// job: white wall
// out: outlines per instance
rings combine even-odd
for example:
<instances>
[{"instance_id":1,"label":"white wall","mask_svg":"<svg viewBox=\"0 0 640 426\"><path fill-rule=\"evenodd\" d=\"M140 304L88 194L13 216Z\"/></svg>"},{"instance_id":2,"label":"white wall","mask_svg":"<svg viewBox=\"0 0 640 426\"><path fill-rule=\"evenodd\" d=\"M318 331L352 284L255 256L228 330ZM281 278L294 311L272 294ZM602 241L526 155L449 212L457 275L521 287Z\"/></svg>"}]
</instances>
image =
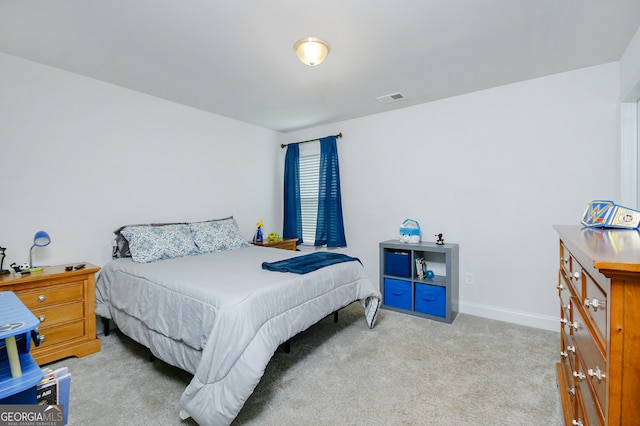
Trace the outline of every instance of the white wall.
<instances>
[{"instance_id":1,"label":"white wall","mask_svg":"<svg viewBox=\"0 0 640 426\"><path fill-rule=\"evenodd\" d=\"M624 53L620 61L620 92L624 101L636 101L640 96L640 28L639 28Z\"/></svg>"},{"instance_id":2,"label":"white wall","mask_svg":"<svg viewBox=\"0 0 640 426\"><path fill-rule=\"evenodd\" d=\"M639 151L639 117L638 103L640 99L640 27L624 52L620 62L620 79L621 83L620 94L620 138L619 160L620 170L620 203L631 208L640 208L640 173L637 166L640 162Z\"/></svg>"},{"instance_id":3,"label":"white wall","mask_svg":"<svg viewBox=\"0 0 640 426\"><path fill-rule=\"evenodd\" d=\"M0 201L0 246L7 248L5 268L12 262L27 262L34 233L42 228L51 235L52 245L34 251L34 264L57 264L87 261L101 266L111 258L112 231L124 224L173 221L194 221L235 215L246 238L251 238L258 220L263 218L267 227L282 220L273 193L281 192L278 173L273 166L279 156L278 133L222 117L0 53L0 163L2 190Z\"/></svg>"},{"instance_id":4,"label":"white wall","mask_svg":"<svg viewBox=\"0 0 640 426\"><path fill-rule=\"evenodd\" d=\"M460 243L460 308L462 312L557 330L558 304L557 296L558 242L553 224L578 224L588 202L598 198L612 199L616 195L617 105L619 94L619 68L617 62L495 88L434 102L285 135L285 143L343 132L344 137L338 141L348 250L362 259L371 278L378 282L378 242L396 237L399 225L406 217L420 221L424 241L435 241L434 233L443 233L446 241ZM465 272L474 274L475 284L465 285Z\"/></svg>"},{"instance_id":5,"label":"white wall","mask_svg":"<svg viewBox=\"0 0 640 426\"><path fill-rule=\"evenodd\" d=\"M475 285L460 284L461 311L557 330L557 239L552 224L577 224L587 203L594 198L616 198L617 101L620 93L620 70L616 63L569 72L376 115L283 135L0 53L0 160L4 195L0 200L0 245L8 248L6 263L27 261L33 233L42 228L52 235L53 244L36 252L34 264L53 264L86 261L102 265L110 259L112 231L122 224L158 221L201 220L235 214L247 239L251 237L258 219L265 219L265 231L281 231L282 167L285 152L277 144L343 132L339 145L346 231L349 251L361 258L374 282L378 278L378 242L395 237L400 222L407 217L419 220L425 241L433 241L435 232L443 232L447 241L460 243L461 276L470 271L475 277Z\"/></svg>"}]
</instances>

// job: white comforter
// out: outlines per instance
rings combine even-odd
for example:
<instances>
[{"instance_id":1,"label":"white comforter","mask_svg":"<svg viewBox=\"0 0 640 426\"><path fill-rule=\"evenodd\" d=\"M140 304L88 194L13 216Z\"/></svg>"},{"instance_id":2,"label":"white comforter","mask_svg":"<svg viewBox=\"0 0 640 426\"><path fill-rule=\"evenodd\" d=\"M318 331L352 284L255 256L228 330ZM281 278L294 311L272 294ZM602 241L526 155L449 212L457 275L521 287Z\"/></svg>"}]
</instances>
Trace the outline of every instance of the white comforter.
<instances>
[{"instance_id":1,"label":"white comforter","mask_svg":"<svg viewBox=\"0 0 640 426\"><path fill-rule=\"evenodd\" d=\"M183 409L201 425L227 425L231 423L263 375L265 368L278 346L331 313L357 300L371 302L377 307L380 293L368 278L360 262L348 262L332 265L304 275L261 270L261 264L304 254L297 252L251 246L246 248L197 256L165 260L147 264L134 263L131 259L118 259L107 264L101 271L96 284L97 315L112 318L121 331L150 348L155 355L167 362L195 374L180 400ZM374 317L367 320L373 326Z\"/></svg>"}]
</instances>

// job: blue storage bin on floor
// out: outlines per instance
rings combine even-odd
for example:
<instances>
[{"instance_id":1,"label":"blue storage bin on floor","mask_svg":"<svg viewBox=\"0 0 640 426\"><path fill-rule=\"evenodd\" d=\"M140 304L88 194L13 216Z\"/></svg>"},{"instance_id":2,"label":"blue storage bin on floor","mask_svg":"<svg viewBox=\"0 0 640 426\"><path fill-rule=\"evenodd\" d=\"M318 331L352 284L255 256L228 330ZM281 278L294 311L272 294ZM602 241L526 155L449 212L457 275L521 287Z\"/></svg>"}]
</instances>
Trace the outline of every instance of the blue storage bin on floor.
<instances>
[{"instance_id":1,"label":"blue storage bin on floor","mask_svg":"<svg viewBox=\"0 0 640 426\"><path fill-rule=\"evenodd\" d=\"M412 283L409 281L398 280L387 278L384 279L384 304L388 306L410 310L412 309Z\"/></svg>"},{"instance_id":2,"label":"blue storage bin on floor","mask_svg":"<svg viewBox=\"0 0 640 426\"><path fill-rule=\"evenodd\" d=\"M436 286L424 284L416 284L415 311L423 313L442 317L446 317L446 291L445 287Z\"/></svg>"},{"instance_id":3,"label":"blue storage bin on floor","mask_svg":"<svg viewBox=\"0 0 640 426\"><path fill-rule=\"evenodd\" d=\"M385 270L384 272L386 275L390 275L402 277L407 277L407 278L411 276L411 257L410 252L406 251L395 251L387 250L385 253Z\"/></svg>"}]
</instances>

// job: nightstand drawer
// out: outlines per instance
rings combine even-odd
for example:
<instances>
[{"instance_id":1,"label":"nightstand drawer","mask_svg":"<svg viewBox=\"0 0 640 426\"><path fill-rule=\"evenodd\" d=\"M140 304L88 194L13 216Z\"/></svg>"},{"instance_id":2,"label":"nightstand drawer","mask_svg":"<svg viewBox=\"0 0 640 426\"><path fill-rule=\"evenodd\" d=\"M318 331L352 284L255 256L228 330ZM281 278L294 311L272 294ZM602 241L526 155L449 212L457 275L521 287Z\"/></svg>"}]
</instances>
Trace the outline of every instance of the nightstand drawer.
<instances>
[{"instance_id":1,"label":"nightstand drawer","mask_svg":"<svg viewBox=\"0 0 640 426\"><path fill-rule=\"evenodd\" d=\"M28 308L35 309L45 306L76 300L82 300L84 296L83 289L83 281L78 281L55 286L44 287L36 289L25 290L17 293L19 297Z\"/></svg>"},{"instance_id":2,"label":"nightstand drawer","mask_svg":"<svg viewBox=\"0 0 640 426\"><path fill-rule=\"evenodd\" d=\"M79 319L84 317L84 305L82 301L79 301L74 303L57 305L55 306L32 309L33 314L40 320L40 329L47 327L53 326L60 323Z\"/></svg>"},{"instance_id":3,"label":"nightstand drawer","mask_svg":"<svg viewBox=\"0 0 640 426\"><path fill-rule=\"evenodd\" d=\"M40 330L41 343L36 350L36 355L38 349L42 349L71 339L83 337L84 335L84 324L81 320L74 323L59 326Z\"/></svg>"}]
</instances>

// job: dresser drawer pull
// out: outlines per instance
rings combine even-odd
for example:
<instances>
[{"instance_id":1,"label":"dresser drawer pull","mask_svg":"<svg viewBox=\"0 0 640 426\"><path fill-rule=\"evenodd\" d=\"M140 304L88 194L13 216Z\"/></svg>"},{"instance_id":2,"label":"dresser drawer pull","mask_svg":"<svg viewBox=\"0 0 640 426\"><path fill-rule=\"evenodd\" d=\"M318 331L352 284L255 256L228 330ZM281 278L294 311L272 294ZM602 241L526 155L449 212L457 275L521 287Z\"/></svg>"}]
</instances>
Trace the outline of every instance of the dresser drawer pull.
<instances>
[{"instance_id":1,"label":"dresser drawer pull","mask_svg":"<svg viewBox=\"0 0 640 426\"><path fill-rule=\"evenodd\" d=\"M573 277L576 281L580 279L581 275L581 273L579 272L574 272L572 275L572 279Z\"/></svg>"},{"instance_id":2,"label":"dresser drawer pull","mask_svg":"<svg viewBox=\"0 0 640 426\"><path fill-rule=\"evenodd\" d=\"M573 346L567 346L566 350L560 352L561 357L564 358L568 357L568 352L573 352L575 355L575 347Z\"/></svg>"},{"instance_id":3,"label":"dresser drawer pull","mask_svg":"<svg viewBox=\"0 0 640 426\"><path fill-rule=\"evenodd\" d=\"M574 377L579 379L581 381L585 379L586 377L587 376L583 373L578 371L574 371L573 374Z\"/></svg>"},{"instance_id":4,"label":"dresser drawer pull","mask_svg":"<svg viewBox=\"0 0 640 426\"><path fill-rule=\"evenodd\" d=\"M562 258L562 260L565 264L570 262L569 261L570 258L566 256Z\"/></svg>"},{"instance_id":5,"label":"dresser drawer pull","mask_svg":"<svg viewBox=\"0 0 640 426\"><path fill-rule=\"evenodd\" d=\"M579 324L576 320L576 322L570 323L570 327L571 327L575 330L577 331L579 328Z\"/></svg>"},{"instance_id":6,"label":"dresser drawer pull","mask_svg":"<svg viewBox=\"0 0 640 426\"><path fill-rule=\"evenodd\" d=\"M39 301L37 302L44 302L46 300L46 296L44 295L40 295L37 300Z\"/></svg>"},{"instance_id":7,"label":"dresser drawer pull","mask_svg":"<svg viewBox=\"0 0 640 426\"><path fill-rule=\"evenodd\" d=\"M576 394L575 387L568 387L567 389L567 393L571 395L572 395L576 396L574 395Z\"/></svg>"},{"instance_id":8,"label":"dresser drawer pull","mask_svg":"<svg viewBox=\"0 0 640 426\"><path fill-rule=\"evenodd\" d=\"M567 324L568 322L569 321L565 318L561 318L560 321L561 325L563 325L563 326Z\"/></svg>"},{"instance_id":9,"label":"dresser drawer pull","mask_svg":"<svg viewBox=\"0 0 640 426\"><path fill-rule=\"evenodd\" d=\"M564 283L559 283L559 284L556 288L560 291L562 291L566 289L566 287L562 284Z\"/></svg>"},{"instance_id":10,"label":"dresser drawer pull","mask_svg":"<svg viewBox=\"0 0 640 426\"><path fill-rule=\"evenodd\" d=\"M604 307L605 303L603 302L605 301L601 302L596 298L591 299L593 300L589 300L587 297L584 301L584 305L588 310L588 308L592 308L595 313L600 307Z\"/></svg>"},{"instance_id":11,"label":"dresser drawer pull","mask_svg":"<svg viewBox=\"0 0 640 426\"><path fill-rule=\"evenodd\" d=\"M42 334L41 333L38 337L39 342L41 343L45 341L46 340L46 336Z\"/></svg>"},{"instance_id":12,"label":"dresser drawer pull","mask_svg":"<svg viewBox=\"0 0 640 426\"><path fill-rule=\"evenodd\" d=\"M46 318L45 315L42 315L38 317L39 321L40 322L44 322Z\"/></svg>"},{"instance_id":13,"label":"dresser drawer pull","mask_svg":"<svg viewBox=\"0 0 640 426\"><path fill-rule=\"evenodd\" d=\"M596 364L595 371L594 370L590 368L587 373L591 378L592 379L596 378L598 381L598 383L600 383L602 379L606 377L604 373L600 370L600 369Z\"/></svg>"},{"instance_id":14,"label":"dresser drawer pull","mask_svg":"<svg viewBox=\"0 0 640 426\"><path fill-rule=\"evenodd\" d=\"M577 426L583 426L583 422L580 420L579 419L577 420L573 419L575 420L572 420L572 425Z\"/></svg>"}]
</instances>

